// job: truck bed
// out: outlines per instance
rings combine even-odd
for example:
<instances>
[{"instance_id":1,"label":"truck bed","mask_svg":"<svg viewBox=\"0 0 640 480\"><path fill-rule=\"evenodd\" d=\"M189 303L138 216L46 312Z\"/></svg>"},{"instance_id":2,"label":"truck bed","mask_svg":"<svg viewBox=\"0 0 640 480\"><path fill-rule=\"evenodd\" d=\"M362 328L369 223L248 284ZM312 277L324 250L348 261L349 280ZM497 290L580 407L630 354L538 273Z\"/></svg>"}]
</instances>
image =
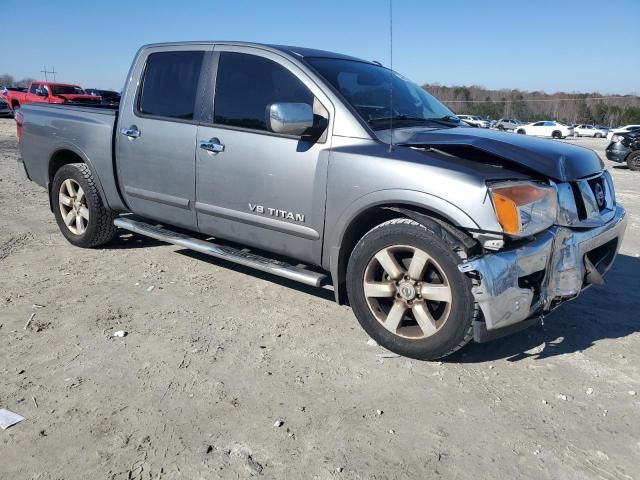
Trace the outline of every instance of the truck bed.
<instances>
[{"instance_id":1,"label":"truck bed","mask_svg":"<svg viewBox=\"0 0 640 480\"><path fill-rule=\"evenodd\" d=\"M20 144L21 157L30 178L47 189L53 177L49 167L51 158L63 159L75 155L88 164L95 177L104 200L111 208L118 210L124 207L117 189L117 185L112 179L116 178L113 151L114 129L117 121L118 107L105 105L56 104L26 104L21 110L23 117L22 138ZM110 180L102 183L100 179Z\"/></svg>"}]
</instances>

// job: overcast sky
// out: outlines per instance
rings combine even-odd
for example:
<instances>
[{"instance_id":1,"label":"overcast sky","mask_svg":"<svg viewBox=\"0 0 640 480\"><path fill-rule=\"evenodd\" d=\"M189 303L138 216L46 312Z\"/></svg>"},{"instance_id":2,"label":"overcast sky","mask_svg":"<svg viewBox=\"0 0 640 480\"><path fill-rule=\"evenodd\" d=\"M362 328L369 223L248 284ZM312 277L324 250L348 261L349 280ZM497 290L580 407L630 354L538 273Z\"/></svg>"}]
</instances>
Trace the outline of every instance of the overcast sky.
<instances>
[{"instance_id":1,"label":"overcast sky","mask_svg":"<svg viewBox=\"0 0 640 480\"><path fill-rule=\"evenodd\" d=\"M0 0L4 26L0 31L0 72L14 75L17 79L27 77L42 78L43 65L58 70L58 81L80 84L85 87L121 89L130 63L136 50L145 43L184 40L237 40L296 45L336 51L389 64L389 0L331 0L315 1L295 0L186 0L180 1L148 0L64 0L33 2L21 0ZM475 0L434 1L426 0L394 0L394 69L418 83L439 83L445 85L479 85L491 88L517 88L527 90L616 93L640 93L640 0L623 0L612 2L585 0L558 1L540 0L479 1Z\"/></svg>"}]
</instances>

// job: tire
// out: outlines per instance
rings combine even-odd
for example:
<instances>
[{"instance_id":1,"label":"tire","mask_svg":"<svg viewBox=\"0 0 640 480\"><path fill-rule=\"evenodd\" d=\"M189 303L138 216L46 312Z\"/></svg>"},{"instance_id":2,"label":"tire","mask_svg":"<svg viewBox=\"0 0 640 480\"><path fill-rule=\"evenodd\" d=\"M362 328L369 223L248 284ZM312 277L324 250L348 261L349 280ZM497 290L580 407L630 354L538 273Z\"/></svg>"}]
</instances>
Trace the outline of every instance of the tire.
<instances>
[{"instance_id":1,"label":"tire","mask_svg":"<svg viewBox=\"0 0 640 480\"><path fill-rule=\"evenodd\" d=\"M627 161L628 168L633 171L640 171L640 150L632 152L627 156L626 162Z\"/></svg>"},{"instance_id":2,"label":"tire","mask_svg":"<svg viewBox=\"0 0 640 480\"><path fill-rule=\"evenodd\" d=\"M351 306L361 326L378 344L391 351L407 357L422 360L432 360L449 355L471 342L473 335L472 322L480 313L472 294L472 280L457 269L462 259L444 239L421 224L407 218L397 218L380 224L362 237L351 254L347 269L347 290ZM397 275L388 275L388 259L381 262L377 258L385 259L387 254L396 260L395 267L401 267ZM416 258L424 260L423 270L411 271Z\"/></svg>"},{"instance_id":3,"label":"tire","mask_svg":"<svg viewBox=\"0 0 640 480\"><path fill-rule=\"evenodd\" d=\"M64 237L73 245L84 248L89 248L103 245L109 242L115 237L117 229L112 223L117 214L104 205L101 198L94 178L86 164L80 163L63 165L55 174L50 190L51 202L57 223ZM70 219L69 226L64 218Z\"/></svg>"},{"instance_id":4,"label":"tire","mask_svg":"<svg viewBox=\"0 0 640 480\"><path fill-rule=\"evenodd\" d=\"M520 134L526 135L526 131L523 129L519 129L518 128L517 133Z\"/></svg>"},{"instance_id":5,"label":"tire","mask_svg":"<svg viewBox=\"0 0 640 480\"><path fill-rule=\"evenodd\" d=\"M551 136L555 139L559 139L562 138L562 135L560 131L553 131Z\"/></svg>"},{"instance_id":6,"label":"tire","mask_svg":"<svg viewBox=\"0 0 640 480\"><path fill-rule=\"evenodd\" d=\"M598 133L595 133L594 136L594 138L602 138L602 134Z\"/></svg>"}]
</instances>

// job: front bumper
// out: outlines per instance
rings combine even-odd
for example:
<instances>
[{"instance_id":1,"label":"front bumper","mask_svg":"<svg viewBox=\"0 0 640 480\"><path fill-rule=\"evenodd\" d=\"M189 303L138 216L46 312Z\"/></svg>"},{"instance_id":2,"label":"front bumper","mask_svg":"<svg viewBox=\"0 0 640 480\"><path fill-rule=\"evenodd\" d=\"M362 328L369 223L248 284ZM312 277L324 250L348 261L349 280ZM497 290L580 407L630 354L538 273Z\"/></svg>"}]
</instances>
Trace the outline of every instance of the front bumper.
<instances>
[{"instance_id":1,"label":"front bumper","mask_svg":"<svg viewBox=\"0 0 640 480\"><path fill-rule=\"evenodd\" d=\"M620 143L622 142L612 142L607 148L605 152L607 159L616 162L620 163L624 162L627 156L631 150Z\"/></svg>"},{"instance_id":2,"label":"front bumper","mask_svg":"<svg viewBox=\"0 0 640 480\"><path fill-rule=\"evenodd\" d=\"M468 261L459 266L462 272L475 273L480 283L473 287L473 294L482 311L487 331L505 328L551 311L564 301L575 298L583 289L593 283L600 283L603 275L612 264L622 242L627 223L626 212L621 206L616 206L615 214L609 222L599 227L581 230L555 226L536 236L534 240L513 249L489 254Z\"/></svg>"}]
</instances>

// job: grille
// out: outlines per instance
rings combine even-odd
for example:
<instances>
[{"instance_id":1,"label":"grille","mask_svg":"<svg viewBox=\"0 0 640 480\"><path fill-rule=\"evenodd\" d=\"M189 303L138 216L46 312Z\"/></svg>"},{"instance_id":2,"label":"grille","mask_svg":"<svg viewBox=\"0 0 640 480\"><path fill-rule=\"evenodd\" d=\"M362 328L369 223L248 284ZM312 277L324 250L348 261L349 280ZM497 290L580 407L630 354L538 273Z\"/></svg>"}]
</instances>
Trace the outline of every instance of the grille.
<instances>
[{"instance_id":1,"label":"grille","mask_svg":"<svg viewBox=\"0 0 640 480\"><path fill-rule=\"evenodd\" d=\"M615 205L615 201L613 189L607 172L589 178L576 181L570 183L576 205L576 208L579 220L584 221L595 221L600 220L609 221L605 218L614 211Z\"/></svg>"}]
</instances>

